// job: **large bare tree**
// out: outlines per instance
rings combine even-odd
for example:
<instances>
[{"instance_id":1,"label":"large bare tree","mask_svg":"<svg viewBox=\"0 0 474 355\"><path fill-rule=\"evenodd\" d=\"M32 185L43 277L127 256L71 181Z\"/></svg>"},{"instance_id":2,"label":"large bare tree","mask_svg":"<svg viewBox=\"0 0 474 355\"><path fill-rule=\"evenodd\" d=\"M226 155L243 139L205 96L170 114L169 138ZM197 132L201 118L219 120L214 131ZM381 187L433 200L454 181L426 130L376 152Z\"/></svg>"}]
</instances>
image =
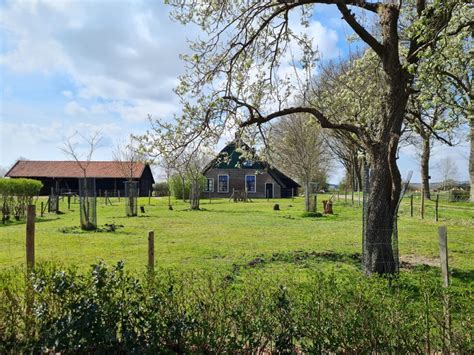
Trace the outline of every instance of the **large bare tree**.
<instances>
[{"instance_id":1,"label":"large bare tree","mask_svg":"<svg viewBox=\"0 0 474 355\"><path fill-rule=\"evenodd\" d=\"M368 273L394 273L395 267L391 244L394 216L401 190L401 178L396 162L397 151L408 100L422 50L448 35L453 27L465 25L449 23L453 9L465 4L458 0L443 0L432 3L424 0L406 2L350 0L320 0L216 1L205 3L193 0L169 0L174 7L174 18L184 23L193 22L201 27L204 39L195 41L191 46L193 53L185 57L189 66L176 91L183 98L184 113L176 127L182 143L223 134L233 122L243 127L254 125L259 126L276 118L297 113L305 113L317 119L323 128L344 130L354 135L362 144L371 163L371 189L368 201L368 211L365 268ZM318 3L330 4L338 9L343 19L380 60L384 82L379 117L374 130L367 130L356 123L330 118L325 113L304 100L293 101L293 92L299 88L292 79L312 72L315 55L308 32L301 35L293 30L290 16L297 11L302 24L307 25ZM294 63L294 77L281 75L282 61ZM371 32L372 25L362 21L361 12L368 13L377 23L377 31ZM293 55L291 61L287 60L289 53Z\"/></svg>"}]
</instances>

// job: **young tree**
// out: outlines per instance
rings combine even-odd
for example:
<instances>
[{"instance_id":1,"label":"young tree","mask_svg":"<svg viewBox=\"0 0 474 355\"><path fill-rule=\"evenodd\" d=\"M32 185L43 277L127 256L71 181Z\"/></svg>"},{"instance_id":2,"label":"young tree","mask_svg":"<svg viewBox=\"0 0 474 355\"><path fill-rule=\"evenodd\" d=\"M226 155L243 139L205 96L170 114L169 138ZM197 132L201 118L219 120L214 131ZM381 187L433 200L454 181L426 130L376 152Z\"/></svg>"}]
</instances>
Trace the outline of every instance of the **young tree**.
<instances>
[{"instance_id":1,"label":"young tree","mask_svg":"<svg viewBox=\"0 0 474 355\"><path fill-rule=\"evenodd\" d=\"M92 156L100 144L102 138L99 132L95 132L89 136L84 135L76 131L72 136L66 139L62 148L63 153L71 157L76 163L82 172L83 180L82 180L84 192L84 196L81 196L81 228L85 230L97 229L95 211L96 203L95 196L95 191L90 191L90 187L87 182L88 177L87 172L88 167L92 159ZM84 144L86 147L81 155L80 143Z\"/></svg>"},{"instance_id":2,"label":"young tree","mask_svg":"<svg viewBox=\"0 0 474 355\"><path fill-rule=\"evenodd\" d=\"M191 188L190 195L190 201L191 209L198 210L203 182L203 177L202 172L211 155L207 150L208 148L200 143L181 145L180 140L182 132L180 127L175 127L170 124L164 124L159 121L154 121L150 118L152 130L141 136L134 137L140 144L140 150L149 156L164 161L170 173L170 178L172 172L177 172L182 182L183 190L183 201L184 199L184 187L187 179L190 183Z\"/></svg>"},{"instance_id":3,"label":"young tree","mask_svg":"<svg viewBox=\"0 0 474 355\"><path fill-rule=\"evenodd\" d=\"M454 8L464 5L457 0L442 0L433 3L423 0L405 3L410 15L402 18L400 3L390 2L372 2L361 0L337 0L221 1L204 4L191 0L175 0L170 2L174 7L174 18L184 23L191 22L198 24L205 33L204 40L198 40L192 44L193 55L185 56L190 69L181 79L177 92L183 98L184 113L177 125L183 133L179 136L183 142L212 137L225 131L232 121L243 127L262 124L289 114L306 113L317 119L323 128L345 130L357 137L362 143L371 163L371 189L368 202L367 254L365 268L368 273L394 273L395 267L391 244L394 216L401 190L401 178L396 162L396 156L407 104L422 49L449 35L450 16ZM383 74L384 88L380 94L383 102L375 128L369 131L355 123L329 118L325 113L304 100L295 105L292 93L299 88L290 78L278 75L282 60L299 47L301 54L301 60L292 58L296 75L302 75L311 70L315 55L308 35L299 35L291 29L290 16L296 9L301 9L301 24L308 25L316 3L332 4L339 10L343 19L364 42L370 47L380 60ZM370 33L370 26L364 25L350 8L369 13L378 19L378 34Z\"/></svg>"},{"instance_id":4,"label":"young tree","mask_svg":"<svg viewBox=\"0 0 474 355\"><path fill-rule=\"evenodd\" d=\"M136 143L131 137L129 141L126 145L118 143L113 153L113 158L117 163L123 175L125 176L128 183L128 191L126 191L127 201L127 216L137 216L136 212L137 206L136 207L138 191L135 191L136 195L132 193L133 186L132 185L134 181L138 184L135 180L136 172L141 162L142 164L145 160L144 156L140 153L139 149L136 145ZM137 185L134 187L138 189Z\"/></svg>"},{"instance_id":5,"label":"young tree","mask_svg":"<svg viewBox=\"0 0 474 355\"><path fill-rule=\"evenodd\" d=\"M270 160L287 174L296 178L303 184L305 191L305 211L310 211L310 187L311 182L318 182L322 185L326 180L327 173L330 167L330 161L328 151L324 143L320 126L316 121L306 114L294 114L281 119L272 127L270 136L268 143Z\"/></svg>"}]
</instances>

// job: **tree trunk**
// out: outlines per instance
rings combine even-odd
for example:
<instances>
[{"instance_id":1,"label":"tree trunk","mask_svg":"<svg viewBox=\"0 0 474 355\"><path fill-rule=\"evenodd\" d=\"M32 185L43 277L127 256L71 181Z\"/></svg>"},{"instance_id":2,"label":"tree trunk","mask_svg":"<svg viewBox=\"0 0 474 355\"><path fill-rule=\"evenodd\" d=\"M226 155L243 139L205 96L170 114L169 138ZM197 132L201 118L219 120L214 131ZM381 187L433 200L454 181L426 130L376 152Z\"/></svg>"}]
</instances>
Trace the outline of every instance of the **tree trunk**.
<instances>
[{"instance_id":1,"label":"tree trunk","mask_svg":"<svg viewBox=\"0 0 474 355\"><path fill-rule=\"evenodd\" d=\"M181 177L182 189L182 196L183 202L186 202L185 193L185 178L183 177Z\"/></svg>"},{"instance_id":2,"label":"tree trunk","mask_svg":"<svg viewBox=\"0 0 474 355\"><path fill-rule=\"evenodd\" d=\"M422 136L423 144L422 150L421 163L421 171L422 185L424 193L426 199L430 199L430 193L429 174L430 148L430 136Z\"/></svg>"},{"instance_id":3,"label":"tree trunk","mask_svg":"<svg viewBox=\"0 0 474 355\"><path fill-rule=\"evenodd\" d=\"M193 181L191 185L191 194L190 199L191 209L194 210L199 210L200 208L200 198L199 183Z\"/></svg>"},{"instance_id":4,"label":"tree trunk","mask_svg":"<svg viewBox=\"0 0 474 355\"><path fill-rule=\"evenodd\" d=\"M470 125L470 152L469 165L470 185L470 201L474 203L474 106L473 102L474 90L472 85L471 90L470 99L468 112ZM470 61L474 63L474 60Z\"/></svg>"},{"instance_id":5,"label":"tree trunk","mask_svg":"<svg viewBox=\"0 0 474 355\"><path fill-rule=\"evenodd\" d=\"M400 189L393 180L392 176L394 172L389 162L389 156L386 147L382 147L382 152L377 153L372 159L371 163L372 167L370 179L370 190L368 198L367 217L367 227L365 241L365 271L369 274L376 273L381 274L394 273L396 270L392 246L392 237L394 222L396 203L400 194ZM395 165L396 170L395 175L398 171Z\"/></svg>"},{"instance_id":6,"label":"tree trunk","mask_svg":"<svg viewBox=\"0 0 474 355\"><path fill-rule=\"evenodd\" d=\"M310 190L310 185L309 181L305 181L304 183L305 187L305 196L304 194L305 200L305 212L310 212L311 207L310 204L310 195L309 188Z\"/></svg>"}]
</instances>

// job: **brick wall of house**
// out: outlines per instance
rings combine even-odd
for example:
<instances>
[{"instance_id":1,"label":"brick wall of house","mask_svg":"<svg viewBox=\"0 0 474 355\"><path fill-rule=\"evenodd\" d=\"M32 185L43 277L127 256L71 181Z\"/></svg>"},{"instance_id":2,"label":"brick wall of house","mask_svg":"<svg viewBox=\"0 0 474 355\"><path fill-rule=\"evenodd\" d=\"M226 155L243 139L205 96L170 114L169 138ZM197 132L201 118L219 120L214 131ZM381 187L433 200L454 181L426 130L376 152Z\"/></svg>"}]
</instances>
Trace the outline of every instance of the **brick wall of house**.
<instances>
[{"instance_id":1,"label":"brick wall of house","mask_svg":"<svg viewBox=\"0 0 474 355\"><path fill-rule=\"evenodd\" d=\"M265 189L266 183L273 183L274 193L274 198L281 198L281 187L267 172L263 170L247 169L243 168L237 169L217 169L209 169L205 174L206 178L210 178L214 179L214 192L204 192L205 197L210 196L216 198L229 198L232 194L233 189L238 190L245 190L245 175L256 175L256 192L254 193L248 192L249 198L265 198L266 194ZM218 174L229 175L229 191L225 193L218 192Z\"/></svg>"}]
</instances>

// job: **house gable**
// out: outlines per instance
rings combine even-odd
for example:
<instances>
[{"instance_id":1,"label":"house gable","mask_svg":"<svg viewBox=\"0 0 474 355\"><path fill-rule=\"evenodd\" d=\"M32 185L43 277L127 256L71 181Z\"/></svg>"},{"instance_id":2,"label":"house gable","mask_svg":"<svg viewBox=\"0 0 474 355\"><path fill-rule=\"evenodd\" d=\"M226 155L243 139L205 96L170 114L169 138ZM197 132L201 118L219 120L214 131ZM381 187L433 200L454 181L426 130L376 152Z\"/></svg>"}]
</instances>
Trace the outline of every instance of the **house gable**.
<instances>
[{"instance_id":1,"label":"house gable","mask_svg":"<svg viewBox=\"0 0 474 355\"><path fill-rule=\"evenodd\" d=\"M212 181L209 185L213 185L213 191L207 191L207 193L215 197L230 197L234 190L246 191L246 184L247 176L256 176L248 179L255 182L255 191L247 191L249 197L266 198L266 184L272 184L272 197L290 197L297 193L297 190L300 185L266 162L262 160L256 155L254 150L244 143L238 144L234 141L225 146L217 156L217 157L210 162L204 170L203 174ZM224 191L219 191L219 175L228 175L228 190Z\"/></svg>"}]
</instances>

